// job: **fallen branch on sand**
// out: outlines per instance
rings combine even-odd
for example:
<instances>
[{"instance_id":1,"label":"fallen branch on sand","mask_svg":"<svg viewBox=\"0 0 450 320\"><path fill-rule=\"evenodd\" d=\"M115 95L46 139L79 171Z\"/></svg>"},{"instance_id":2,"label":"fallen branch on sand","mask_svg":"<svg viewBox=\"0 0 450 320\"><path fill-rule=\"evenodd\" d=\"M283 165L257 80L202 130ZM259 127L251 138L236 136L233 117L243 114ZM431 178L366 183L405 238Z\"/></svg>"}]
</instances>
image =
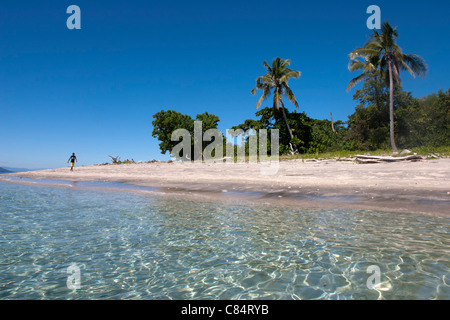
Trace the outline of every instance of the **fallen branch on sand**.
<instances>
[{"instance_id":1,"label":"fallen branch on sand","mask_svg":"<svg viewBox=\"0 0 450 320\"><path fill-rule=\"evenodd\" d=\"M418 155L414 155L403 157L395 157L387 156L389 157L381 156L375 156L357 155L356 158L356 162L361 163L375 163L390 162L411 161L418 161L423 159L422 157Z\"/></svg>"}]
</instances>

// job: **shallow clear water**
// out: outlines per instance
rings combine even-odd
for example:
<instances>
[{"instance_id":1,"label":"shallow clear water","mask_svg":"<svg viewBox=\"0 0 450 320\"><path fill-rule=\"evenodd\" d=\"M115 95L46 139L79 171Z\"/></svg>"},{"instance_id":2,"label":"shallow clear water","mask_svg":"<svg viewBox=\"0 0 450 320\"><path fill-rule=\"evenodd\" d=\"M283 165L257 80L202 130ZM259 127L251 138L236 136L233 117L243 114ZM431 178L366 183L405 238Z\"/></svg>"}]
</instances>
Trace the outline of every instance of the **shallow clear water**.
<instances>
[{"instance_id":1,"label":"shallow clear water","mask_svg":"<svg viewBox=\"0 0 450 320\"><path fill-rule=\"evenodd\" d=\"M147 196L134 193L0 183L0 299L380 299L450 299L450 254L449 218L362 210L329 210L281 208L267 204L252 204L244 202L217 202L182 200L164 196ZM73 265L79 270L79 288L68 288L68 280L73 274L67 271ZM378 286L368 288L368 281L373 274L367 272L370 265L380 269Z\"/></svg>"}]
</instances>

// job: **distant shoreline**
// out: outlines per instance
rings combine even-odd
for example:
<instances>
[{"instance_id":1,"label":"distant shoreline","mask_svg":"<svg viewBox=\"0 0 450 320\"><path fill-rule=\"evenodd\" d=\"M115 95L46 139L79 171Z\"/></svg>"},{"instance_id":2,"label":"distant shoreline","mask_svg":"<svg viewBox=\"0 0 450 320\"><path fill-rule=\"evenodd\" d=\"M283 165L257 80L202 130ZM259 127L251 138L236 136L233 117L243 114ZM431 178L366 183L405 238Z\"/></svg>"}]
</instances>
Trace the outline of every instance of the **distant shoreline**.
<instances>
[{"instance_id":1,"label":"distant shoreline","mask_svg":"<svg viewBox=\"0 0 450 320\"><path fill-rule=\"evenodd\" d=\"M99 181L120 182L127 185L135 185L135 191L131 186L122 191L143 192L139 187L148 187L160 190L165 194L183 198L201 197L214 200L247 200L299 207L314 207L364 209L398 212L408 212L450 216L450 159L438 159L425 161L409 162L366 164L329 160L317 162L304 162L300 160L280 161L278 172L274 175L261 175L260 170L265 164L234 163L229 164L187 163L180 164L163 162L113 165L98 165L78 167L72 172L65 168L4 174L0 181L17 183L21 181L7 181L8 177L21 177L33 179L43 179L73 181Z\"/></svg>"}]
</instances>

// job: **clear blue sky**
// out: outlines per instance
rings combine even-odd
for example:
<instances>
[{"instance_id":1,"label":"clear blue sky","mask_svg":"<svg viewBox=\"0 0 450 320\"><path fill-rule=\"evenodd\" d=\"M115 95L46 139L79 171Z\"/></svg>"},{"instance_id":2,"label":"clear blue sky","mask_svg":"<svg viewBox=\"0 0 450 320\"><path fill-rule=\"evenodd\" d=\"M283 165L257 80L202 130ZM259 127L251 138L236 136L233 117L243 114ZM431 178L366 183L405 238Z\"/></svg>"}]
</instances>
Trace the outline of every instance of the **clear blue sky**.
<instances>
[{"instance_id":1,"label":"clear blue sky","mask_svg":"<svg viewBox=\"0 0 450 320\"><path fill-rule=\"evenodd\" d=\"M177 1L114 1L57 0L33 1L1 1L0 13L0 166L36 168L63 167L72 151L78 155L80 165L109 162L108 154L136 160L169 159L159 153L158 140L152 137L152 115L163 109L171 109L194 116L207 111L219 116L221 131L255 116L255 105L259 97L250 94L257 77L264 74L263 61L278 57L291 59L293 69L303 72L301 78L289 82L298 99L301 111L314 118L325 119L333 112L334 119L347 120L357 104L352 100L353 92L346 93L347 83L356 75L349 72L347 54L358 46L362 46L371 32L366 26L368 5L380 5L383 20L399 27L400 37L398 42L405 52L419 54L426 60L430 70L427 77L414 79L407 73L403 74L404 88L418 97L450 87L450 67L448 61L450 49L450 3L446 0L412 1L264 1ZM81 8L81 30L68 30L66 8L73 3Z\"/></svg>"}]
</instances>

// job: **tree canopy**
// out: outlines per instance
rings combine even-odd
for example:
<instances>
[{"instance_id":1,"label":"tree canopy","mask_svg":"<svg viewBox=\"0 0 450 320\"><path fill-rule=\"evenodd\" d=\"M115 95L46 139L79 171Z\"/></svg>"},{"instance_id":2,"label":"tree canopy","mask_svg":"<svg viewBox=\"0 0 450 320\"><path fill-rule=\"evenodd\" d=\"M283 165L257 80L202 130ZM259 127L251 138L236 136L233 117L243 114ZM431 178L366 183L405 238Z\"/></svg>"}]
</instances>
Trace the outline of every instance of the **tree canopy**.
<instances>
[{"instance_id":1,"label":"tree canopy","mask_svg":"<svg viewBox=\"0 0 450 320\"><path fill-rule=\"evenodd\" d=\"M401 86L400 71L408 71L414 78L418 75L424 77L427 71L427 67L423 58L414 54L405 54L402 49L397 43L397 39L399 35L397 28L393 28L389 22L384 22L380 34L376 29L364 46L356 49L349 54L350 63L349 68L350 71L363 70L361 75L351 80L347 89L351 89L355 84L372 76L378 76L382 79L389 80L389 129L391 146L393 150L397 150L397 146L395 140L394 99L394 85Z\"/></svg>"},{"instance_id":2,"label":"tree canopy","mask_svg":"<svg viewBox=\"0 0 450 320\"><path fill-rule=\"evenodd\" d=\"M153 127L152 136L158 139L160 142L159 146L162 154L172 151L179 142L172 140L172 135L175 130L180 129L184 129L189 132L191 139L191 155L193 155L194 145L195 142L194 121L202 121L202 134L209 129L216 129L220 119L216 116L207 112L197 115L195 119L188 115L179 113L173 110L161 110L161 111L153 115L153 119L152 123ZM202 150L203 150L205 143L201 141ZM182 155L180 156L184 157L187 155Z\"/></svg>"}]
</instances>

